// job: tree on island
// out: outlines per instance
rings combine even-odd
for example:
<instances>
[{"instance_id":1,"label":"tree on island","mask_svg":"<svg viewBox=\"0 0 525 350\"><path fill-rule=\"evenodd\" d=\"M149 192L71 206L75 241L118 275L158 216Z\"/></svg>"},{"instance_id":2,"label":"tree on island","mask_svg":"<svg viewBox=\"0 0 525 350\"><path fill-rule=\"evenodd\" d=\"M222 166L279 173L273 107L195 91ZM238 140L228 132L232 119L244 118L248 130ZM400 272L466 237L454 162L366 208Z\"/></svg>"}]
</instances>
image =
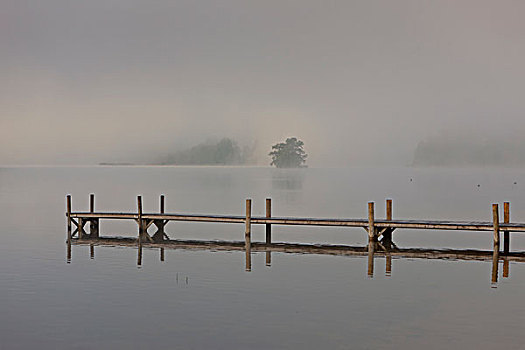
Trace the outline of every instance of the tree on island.
<instances>
[{"instance_id":1,"label":"tree on island","mask_svg":"<svg viewBox=\"0 0 525 350\"><path fill-rule=\"evenodd\" d=\"M307 155L303 149L304 143L293 136L292 138L287 138L285 142L276 144L272 146L272 151L268 155L272 157L272 161L270 165L275 166L278 168L292 168L307 167L303 164L306 162Z\"/></svg>"}]
</instances>

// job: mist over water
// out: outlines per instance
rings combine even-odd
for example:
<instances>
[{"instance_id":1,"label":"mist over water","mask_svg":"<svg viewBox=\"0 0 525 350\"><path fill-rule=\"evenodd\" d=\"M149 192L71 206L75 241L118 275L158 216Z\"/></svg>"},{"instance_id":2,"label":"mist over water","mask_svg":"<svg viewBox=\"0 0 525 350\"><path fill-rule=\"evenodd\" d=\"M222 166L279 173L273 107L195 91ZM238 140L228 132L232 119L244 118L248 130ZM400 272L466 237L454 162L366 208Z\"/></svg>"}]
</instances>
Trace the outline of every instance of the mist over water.
<instances>
[{"instance_id":1,"label":"mist over water","mask_svg":"<svg viewBox=\"0 0 525 350\"><path fill-rule=\"evenodd\" d=\"M4 1L0 4L2 28L0 38L0 164L97 164L101 162L142 162L204 142L207 138L233 137L240 145L258 144L258 161L266 166L271 145L293 135L304 141L311 166L411 165L417 144L440 131L457 132L466 139L476 139L481 132L496 140L509 137L509 130L517 131L512 137L520 136L525 126L523 92L525 75L522 63L525 54L523 2L476 0L425 2L409 0L395 1L332 1L328 4L311 1L268 1L253 3L231 0L221 2L207 1L94 1L78 3L63 0L39 1Z\"/></svg>"}]
</instances>

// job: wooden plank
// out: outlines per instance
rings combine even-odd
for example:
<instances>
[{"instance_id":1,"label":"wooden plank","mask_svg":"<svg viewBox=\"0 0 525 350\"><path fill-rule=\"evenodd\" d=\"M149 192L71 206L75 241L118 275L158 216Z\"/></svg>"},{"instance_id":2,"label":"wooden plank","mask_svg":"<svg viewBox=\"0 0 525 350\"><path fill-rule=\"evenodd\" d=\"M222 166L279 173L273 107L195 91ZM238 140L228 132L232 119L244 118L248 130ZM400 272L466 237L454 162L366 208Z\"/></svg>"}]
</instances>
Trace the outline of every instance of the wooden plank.
<instances>
[{"instance_id":1,"label":"wooden plank","mask_svg":"<svg viewBox=\"0 0 525 350\"><path fill-rule=\"evenodd\" d=\"M430 220L395 220L391 221L381 220L375 220L374 225L379 228L431 229L436 230L454 230L477 231L493 231L493 226L492 222ZM263 217L252 217L251 224L294 225L333 226L360 227L368 227L368 222L364 219L344 219L310 218L274 217L269 218ZM141 216L145 219L156 219L176 221L211 222L234 223L245 223L245 217L232 215L210 215L188 214L148 214ZM71 218L82 218L87 219L91 218L108 219L138 219L137 214L127 213L87 213L79 212L77 213L71 213ZM514 232L525 232L525 223L502 223L499 228Z\"/></svg>"}]
</instances>

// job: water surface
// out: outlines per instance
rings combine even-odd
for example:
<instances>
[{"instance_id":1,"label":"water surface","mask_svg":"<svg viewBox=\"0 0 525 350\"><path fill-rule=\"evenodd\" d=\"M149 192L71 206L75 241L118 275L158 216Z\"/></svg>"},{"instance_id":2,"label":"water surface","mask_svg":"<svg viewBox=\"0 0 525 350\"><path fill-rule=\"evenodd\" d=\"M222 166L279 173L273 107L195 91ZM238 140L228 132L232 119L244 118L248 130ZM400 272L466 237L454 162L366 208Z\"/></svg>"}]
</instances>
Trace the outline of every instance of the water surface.
<instances>
[{"instance_id":1,"label":"water surface","mask_svg":"<svg viewBox=\"0 0 525 350\"><path fill-rule=\"evenodd\" d=\"M525 263L511 263L509 278L500 277L496 289L490 285L491 262L411 259L394 259L390 277L385 274L385 258L377 258L373 279L367 276L367 257L357 257L272 253L271 266L266 266L264 253L252 253L252 271L245 271L245 252L217 252L197 250L165 250L165 260L160 262L158 249L144 249L141 268L137 267L137 249L119 247L95 247L95 256L91 259L89 246L73 246L71 263L66 262L65 194L72 194L74 210L88 210L89 193L95 193L97 211L136 211L136 195L142 194L145 211L158 211L158 195L166 194L166 212L231 214L243 215L245 198L253 198L253 215L264 215L264 199L271 196L274 216L366 218L368 201L376 201L376 217L384 217L384 198L394 199L394 217L491 221L491 203L510 201L512 221L525 222L525 174L524 170L373 168L280 170L267 168L147 167L82 167L74 168L0 168L0 216L2 224L2 243L0 247L0 348L146 349L154 346L161 349L242 348L253 349L338 348L343 349L452 348L481 349L498 347L523 348ZM401 247L459 248L492 249L491 233L401 230L394 232L394 241ZM273 227L273 241L365 245L368 235L361 229L306 227ZM243 240L243 225L185 223L170 223L166 229L172 239ZM136 235L138 229L134 223L101 222L102 234ZM511 241L511 249L525 251L525 238L516 234ZM254 225L252 241L264 241L264 227Z\"/></svg>"}]
</instances>

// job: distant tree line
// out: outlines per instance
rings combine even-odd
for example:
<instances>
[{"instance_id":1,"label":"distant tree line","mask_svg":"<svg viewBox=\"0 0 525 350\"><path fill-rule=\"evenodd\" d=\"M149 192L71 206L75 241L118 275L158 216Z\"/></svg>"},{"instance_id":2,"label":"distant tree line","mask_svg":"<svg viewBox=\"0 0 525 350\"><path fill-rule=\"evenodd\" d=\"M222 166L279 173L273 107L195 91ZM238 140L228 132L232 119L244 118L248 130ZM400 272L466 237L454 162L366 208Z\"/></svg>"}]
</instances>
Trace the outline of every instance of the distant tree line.
<instances>
[{"instance_id":1,"label":"distant tree line","mask_svg":"<svg viewBox=\"0 0 525 350\"><path fill-rule=\"evenodd\" d=\"M242 165L249 161L253 153L255 146L250 147L246 146L241 149L235 140L228 138L224 138L217 142L209 142L201 143L188 149L178 151L161 159L158 163L164 165Z\"/></svg>"},{"instance_id":2,"label":"distant tree line","mask_svg":"<svg viewBox=\"0 0 525 350\"><path fill-rule=\"evenodd\" d=\"M517 167L525 166L525 143L521 138L497 139L482 137L475 138L469 137L446 137L435 137L428 140L419 142L414 153L413 165L418 166L494 166Z\"/></svg>"}]
</instances>

